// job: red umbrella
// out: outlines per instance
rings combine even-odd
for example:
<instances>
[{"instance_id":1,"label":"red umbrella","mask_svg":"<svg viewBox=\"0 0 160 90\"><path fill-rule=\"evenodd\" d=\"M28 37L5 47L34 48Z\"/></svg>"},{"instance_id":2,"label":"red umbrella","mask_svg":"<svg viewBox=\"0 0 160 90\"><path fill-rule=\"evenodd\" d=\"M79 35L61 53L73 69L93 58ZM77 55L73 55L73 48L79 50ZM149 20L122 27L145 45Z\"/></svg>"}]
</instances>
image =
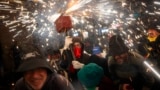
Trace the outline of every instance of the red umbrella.
<instances>
[{"instance_id":1,"label":"red umbrella","mask_svg":"<svg viewBox=\"0 0 160 90\"><path fill-rule=\"evenodd\" d=\"M72 22L70 16L65 16L61 15L55 22L56 29L58 33L61 33L66 32L72 28Z\"/></svg>"}]
</instances>

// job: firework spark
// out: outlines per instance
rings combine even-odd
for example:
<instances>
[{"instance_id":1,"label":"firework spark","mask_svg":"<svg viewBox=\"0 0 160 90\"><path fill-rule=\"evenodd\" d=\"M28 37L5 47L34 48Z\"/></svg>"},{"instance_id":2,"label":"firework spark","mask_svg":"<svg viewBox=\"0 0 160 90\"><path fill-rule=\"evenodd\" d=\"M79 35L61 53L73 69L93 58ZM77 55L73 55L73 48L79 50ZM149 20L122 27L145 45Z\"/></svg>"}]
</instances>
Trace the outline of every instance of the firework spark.
<instances>
[{"instance_id":1,"label":"firework spark","mask_svg":"<svg viewBox=\"0 0 160 90\"><path fill-rule=\"evenodd\" d=\"M117 33L125 37L126 40L131 40L127 42L133 43L135 39L136 40L142 36L138 34L143 34L145 33L145 29L148 24L159 21L159 18L155 16L159 15L159 2L153 0L151 4L150 2L152 1L145 0L147 1L139 0L141 1L129 0L131 1L123 0L66 0L11 0L7 0L9 1L3 0L5 1L0 1L0 20L2 20L5 25L5 26L9 28L9 32L15 33L14 37L12 38L16 38L21 35L25 30L29 33L23 37L28 38L34 35L38 35L41 41L42 46L52 46L58 48L58 47L62 41L57 41L62 39L64 36L64 34L57 33L55 27L54 23L57 18L61 15L67 15L71 17L73 25L73 28L69 32L76 35L80 35L84 32L88 32L88 36L84 36L86 37L95 36L92 38L100 38L97 40L102 46L103 44L105 48L107 43L103 42L104 36L106 40L111 34L115 34ZM50 42L49 43L50 39L55 41ZM151 14L154 17L150 18ZM135 45L129 44L127 44L133 46ZM49 39L47 42L46 39ZM148 20L145 19L147 18Z\"/></svg>"}]
</instances>

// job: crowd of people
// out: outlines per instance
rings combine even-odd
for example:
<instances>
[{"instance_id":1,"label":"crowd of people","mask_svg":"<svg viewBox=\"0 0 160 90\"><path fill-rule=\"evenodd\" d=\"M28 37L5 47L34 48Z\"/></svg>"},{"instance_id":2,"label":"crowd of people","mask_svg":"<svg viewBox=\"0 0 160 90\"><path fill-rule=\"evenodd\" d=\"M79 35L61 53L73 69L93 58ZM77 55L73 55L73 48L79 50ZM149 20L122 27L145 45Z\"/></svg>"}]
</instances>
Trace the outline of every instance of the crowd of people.
<instances>
[{"instance_id":1,"label":"crowd of people","mask_svg":"<svg viewBox=\"0 0 160 90\"><path fill-rule=\"evenodd\" d=\"M109 40L109 49L104 57L102 54L102 50L100 46L94 46L91 54L87 54L84 49L85 47L83 41L81 37L77 37L65 36L65 42L64 47L55 51L49 50L52 52L47 55L43 55L37 48L33 49L29 49L28 52L23 53L23 57L21 57L21 63L16 68L16 72L18 76L14 89L17 90L160 90L160 83L159 78L151 68L147 66L144 62L147 62L154 68L158 71L160 68L160 38L158 30L154 28L149 28L147 32L148 32L148 36L143 39L143 42L140 43L136 51L130 50L124 42L124 39L119 35L113 35Z\"/></svg>"}]
</instances>

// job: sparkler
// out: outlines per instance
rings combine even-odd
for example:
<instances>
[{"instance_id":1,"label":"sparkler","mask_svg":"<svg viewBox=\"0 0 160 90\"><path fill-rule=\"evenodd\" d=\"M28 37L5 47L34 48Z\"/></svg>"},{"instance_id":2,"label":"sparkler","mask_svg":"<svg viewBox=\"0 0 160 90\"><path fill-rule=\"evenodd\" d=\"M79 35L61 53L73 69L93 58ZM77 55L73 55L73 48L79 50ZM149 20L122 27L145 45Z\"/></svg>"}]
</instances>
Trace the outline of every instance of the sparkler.
<instances>
[{"instance_id":1,"label":"sparkler","mask_svg":"<svg viewBox=\"0 0 160 90\"><path fill-rule=\"evenodd\" d=\"M155 75L159 78L160 78L160 74L146 61L144 61L144 63Z\"/></svg>"}]
</instances>

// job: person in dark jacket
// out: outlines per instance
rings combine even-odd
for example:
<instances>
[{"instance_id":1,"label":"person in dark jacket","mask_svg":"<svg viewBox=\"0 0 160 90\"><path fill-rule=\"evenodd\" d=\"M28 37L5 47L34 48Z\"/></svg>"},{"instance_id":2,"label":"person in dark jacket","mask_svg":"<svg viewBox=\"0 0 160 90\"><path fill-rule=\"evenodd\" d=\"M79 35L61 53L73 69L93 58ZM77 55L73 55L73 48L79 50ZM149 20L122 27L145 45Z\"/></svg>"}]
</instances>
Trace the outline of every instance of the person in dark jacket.
<instances>
[{"instance_id":1,"label":"person in dark jacket","mask_svg":"<svg viewBox=\"0 0 160 90\"><path fill-rule=\"evenodd\" d=\"M80 65L80 66L87 63L89 58L89 55L84 53L84 45L81 38L79 37L66 37L66 39L65 43L67 43L65 46L64 44L64 48L65 48L62 53L62 58L60 66L68 73L68 78L76 89L78 90L82 90L84 89L80 82L78 81L77 77L77 73L79 70L80 69L79 66ZM76 63L79 62L83 64L78 64L76 67L74 67L73 64L75 65L75 63ZM70 42L72 39L72 42L68 44L68 42ZM67 48L65 47L68 46Z\"/></svg>"},{"instance_id":2,"label":"person in dark jacket","mask_svg":"<svg viewBox=\"0 0 160 90\"><path fill-rule=\"evenodd\" d=\"M148 44L147 42L148 48L150 55L148 58L149 59L151 60L149 61L156 62L157 65L160 69L160 34L158 30L154 27L149 27L147 31L148 35L147 40L148 38Z\"/></svg>"},{"instance_id":3,"label":"person in dark jacket","mask_svg":"<svg viewBox=\"0 0 160 90\"><path fill-rule=\"evenodd\" d=\"M15 90L74 90L73 87L69 81L61 75L54 72L53 68L49 65L49 64L38 52L34 51L35 52L28 53L24 56L22 60L24 60L20 66L19 67L17 71L17 73L22 75L22 77L17 81L15 86Z\"/></svg>"},{"instance_id":4,"label":"person in dark jacket","mask_svg":"<svg viewBox=\"0 0 160 90\"><path fill-rule=\"evenodd\" d=\"M149 28L147 30L148 36L147 37L148 41L147 46L148 44L148 49L149 53L148 60L151 60L149 61L153 62L154 66L156 66L159 70L160 68L160 31L155 27L157 26L149 26ZM156 90L154 89L159 90L160 88L160 82L157 78L156 81L156 82L154 86L153 90Z\"/></svg>"},{"instance_id":5,"label":"person in dark jacket","mask_svg":"<svg viewBox=\"0 0 160 90\"><path fill-rule=\"evenodd\" d=\"M107 65L108 61L107 63L107 58L104 58L102 54L102 50L101 50L100 46L96 46L94 47L93 47L92 51L92 55L90 57L88 61L88 63L95 63L103 68L104 72L104 73L107 77L111 77L110 76L108 68L108 63Z\"/></svg>"},{"instance_id":6,"label":"person in dark jacket","mask_svg":"<svg viewBox=\"0 0 160 90\"><path fill-rule=\"evenodd\" d=\"M121 36L117 35L115 35L111 37L109 43L109 54L108 63L109 69L111 76L112 79L119 89L120 87L121 89L122 90L151 90L152 86L153 85L155 80L154 79L151 75L154 75L149 72L146 72L147 69L144 63L144 61L146 61L144 57L137 53L132 51L132 53L125 44ZM133 87L129 89L128 88L128 87Z\"/></svg>"}]
</instances>

